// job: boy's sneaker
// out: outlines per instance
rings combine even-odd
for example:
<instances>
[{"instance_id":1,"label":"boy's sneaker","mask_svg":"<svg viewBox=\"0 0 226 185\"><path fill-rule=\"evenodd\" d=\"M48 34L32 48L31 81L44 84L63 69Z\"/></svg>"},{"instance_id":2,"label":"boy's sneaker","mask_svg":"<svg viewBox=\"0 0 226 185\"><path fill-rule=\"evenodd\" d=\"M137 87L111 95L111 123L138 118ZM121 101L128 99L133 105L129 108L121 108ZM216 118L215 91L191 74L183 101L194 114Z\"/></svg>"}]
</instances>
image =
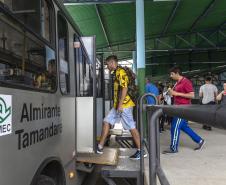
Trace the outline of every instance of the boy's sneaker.
<instances>
[{"instance_id":1,"label":"boy's sneaker","mask_svg":"<svg viewBox=\"0 0 226 185\"><path fill-rule=\"evenodd\" d=\"M99 154L103 154L103 148L100 148L98 144L97 146L97 150L96 153Z\"/></svg>"},{"instance_id":2,"label":"boy's sneaker","mask_svg":"<svg viewBox=\"0 0 226 185\"><path fill-rule=\"evenodd\" d=\"M141 155L141 151L139 150L137 150L134 154L129 157L131 160L140 160ZM148 156L147 155L145 151L144 150L143 156L144 154L144 158Z\"/></svg>"},{"instance_id":3,"label":"boy's sneaker","mask_svg":"<svg viewBox=\"0 0 226 185\"><path fill-rule=\"evenodd\" d=\"M175 151L171 149L169 149L164 151L163 150L162 154L174 154L178 153L178 150L175 150Z\"/></svg>"},{"instance_id":4,"label":"boy's sneaker","mask_svg":"<svg viewBox=\"0 0 226 185\"><path fill-rule=\"evenodd\" d=\"M193 150L201 150L203 147L205 143L205 140L203 138L199 144L200 145Z\"/></svg>"}]
</instances>

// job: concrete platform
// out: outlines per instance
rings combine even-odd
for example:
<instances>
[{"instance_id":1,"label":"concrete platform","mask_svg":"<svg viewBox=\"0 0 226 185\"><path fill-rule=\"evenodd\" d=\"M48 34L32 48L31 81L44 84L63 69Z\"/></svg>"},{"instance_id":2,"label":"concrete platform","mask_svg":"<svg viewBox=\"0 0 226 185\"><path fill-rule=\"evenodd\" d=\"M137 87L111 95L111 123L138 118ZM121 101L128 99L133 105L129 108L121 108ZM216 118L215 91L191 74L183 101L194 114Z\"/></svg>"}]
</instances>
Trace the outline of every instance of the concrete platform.
<instances>
[{"instance_id":1,"label":"concrete platform","mask_svg":"<svg viewBox=\"0 0 226 185\"><path fill-rule=\"evenodd\" d=\"M181 132L181 136L179 149L179 153L175 154L169 154L167 155L161 154L161 165L171 185L191 185L195 184L200 185L226 185L226 130L220 130L215 128L211 131L207 131L202 129L202 125L194 123L189 124L199 135L205 139L206 143L204 147L201 151L196 151L192 150L197 146L185 133ZM167 130L160 134L161 150L162 151L168 148L170 144L170 132L171 131ZM146 169L145 174L149 173ZM146 162L146 168L147 168L148 162ZM148 175L145 176L148 178Z\"/></svg>"},{"instance_id":2,"label":"concrete platform","mask_svg":"<svg viewBox=\"0 0 226 185\"><path fill-rule=\"evenodd\" d=\"M140 176L140 161L138 160L133 160L129 159L129 155L130 156L136 152L136 149L126 148L120 148L119 151L119 160L117 166L103 166L101 170L102 177L106 180L107 184L118 185L122 185L126 183L127 184L125 180L124 182L119 184L115 182L115 178L121 178L121 180L126 178L127 179L129 178L133 183L134 185L136 182L136 185L141 185Z\"/></svg>"},{"instance_id":3,"label":"concrete platform","mask_svg":"<svg viewBox=\"0 0 226 185\"><path fill-rule=\"evenodd\" d=\"M140 165L140 161L138 160L133 160L129 159L129 155L130 156L136 152L136 149L124 148L120 148L119 151L119 158L117 166L106 166L102 167L102 172L105 173L105 172L109 175L107 176L120 177L133 177L137 176L137 173L139 176Z\"/></svg>"}]
</instances>

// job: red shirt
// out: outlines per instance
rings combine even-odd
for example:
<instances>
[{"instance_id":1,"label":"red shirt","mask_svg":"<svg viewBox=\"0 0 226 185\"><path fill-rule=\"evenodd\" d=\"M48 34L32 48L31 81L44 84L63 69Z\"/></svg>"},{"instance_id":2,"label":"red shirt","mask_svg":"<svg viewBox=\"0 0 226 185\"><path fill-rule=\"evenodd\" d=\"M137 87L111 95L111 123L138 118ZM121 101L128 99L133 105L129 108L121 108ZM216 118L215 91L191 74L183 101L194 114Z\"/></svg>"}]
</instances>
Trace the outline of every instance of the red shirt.
<instances>
[{"instance_id":1,"label":"red shirt","mask_svg":"<svg viewBox=\"0 0 226 185\"><path fill-rule=\"evenodd\" d=\"M174 88L174 89L176 92L185 93L185 94L187 93L194 92L193 87L191 81L184 77L179 81L178 81ZM191 104L191 100L190 98L186 98L179 96L174 96L174 104L177 105Z\"/></svg>"}]
</instances>

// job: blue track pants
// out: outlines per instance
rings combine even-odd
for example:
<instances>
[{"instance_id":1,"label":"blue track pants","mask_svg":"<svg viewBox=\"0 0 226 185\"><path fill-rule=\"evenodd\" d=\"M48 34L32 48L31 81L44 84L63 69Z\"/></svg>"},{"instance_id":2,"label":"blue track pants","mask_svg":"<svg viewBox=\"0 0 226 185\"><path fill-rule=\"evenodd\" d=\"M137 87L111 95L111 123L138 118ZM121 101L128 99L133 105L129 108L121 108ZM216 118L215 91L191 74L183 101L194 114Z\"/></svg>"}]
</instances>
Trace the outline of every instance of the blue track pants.
<instances>
[{"instance_id":1,"label":"blue track pants","mask_svg":"<svg viewBox=\"0 0 226 185\"><path fill-rule=\"evenodd\" d=\"M171 146L170 146L173 151L177 151L178 149L179 140L180 134L180 130L184 131L187 134L191 137L194 142L199 143L203 139L193 131L188 125L188 124L187 120L181 118L175 117L174 117L172 121L171 130Z\"/></svg>"}]
</instances>

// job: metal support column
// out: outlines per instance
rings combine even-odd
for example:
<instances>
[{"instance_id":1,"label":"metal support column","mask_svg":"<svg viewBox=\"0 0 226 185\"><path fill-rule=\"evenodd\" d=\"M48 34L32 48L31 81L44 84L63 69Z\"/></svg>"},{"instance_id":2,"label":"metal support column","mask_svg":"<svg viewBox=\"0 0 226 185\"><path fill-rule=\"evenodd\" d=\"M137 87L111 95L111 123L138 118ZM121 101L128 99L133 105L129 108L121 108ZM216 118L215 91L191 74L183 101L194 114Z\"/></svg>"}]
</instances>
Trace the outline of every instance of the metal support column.
<instances>
[{"instance_id":1,"label":"metal support column","mask_svg":"<svg viewBox=\"0 0 226 185\"><path fill-rule=\"evenodd\" d=\"M137 58L136 51L134 51L132 52L133 60L133 65L132 66L134 67L132 68L134 73L137 74Z\"/></svg>"},{"instance_id":2,"label":"metal support column","mask_svg":"<svg viewBox=\"0 0 226 185\"><path fill-rule=\"evenodd\" d=\"M144 19L144 0L136 0L136 38L137 60L137 73L138 79L139 91L142 95L144 91L145 79L145 38Z\"/></svg>"}]
</instances>

